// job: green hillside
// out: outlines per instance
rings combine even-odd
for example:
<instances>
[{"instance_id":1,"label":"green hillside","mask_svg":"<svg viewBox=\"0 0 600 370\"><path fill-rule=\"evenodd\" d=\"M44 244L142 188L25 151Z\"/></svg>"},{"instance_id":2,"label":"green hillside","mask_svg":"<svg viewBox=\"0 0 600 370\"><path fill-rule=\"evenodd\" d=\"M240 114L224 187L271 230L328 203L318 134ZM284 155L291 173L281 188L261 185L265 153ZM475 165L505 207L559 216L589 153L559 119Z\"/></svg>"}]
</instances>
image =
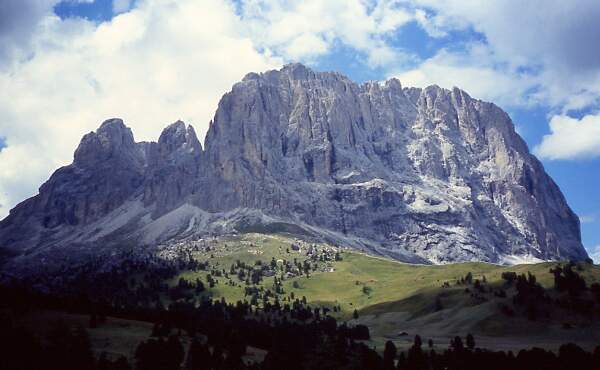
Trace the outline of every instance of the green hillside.
<instances>
[{"instance_id":1,"label":"green hillside","mask_svg":"<svg viewBox=\"0 0 600 370\"><path fill-rule=\"evenodd\" d=\"M305 297L309 305L331 308L330 314L340 319L368 325L372 335L371 344L380 348L387 339L393 340L401 348L407 347L416 333L445 348L454 335L465 335L469 332L477 336L481 345L498 349L515 349L534 346L556 348L566 341L574 341L589 348L600 342L598 319L554 307L548 316L531 321L516 306L514 315L510 316L501 310L503 306L513 310L512 297L516 291L502 279L502 272L514 272L518 275L532 273L550 296L558 298L553 289L554 278L549 270L558 263L546 263L511 266L502 266L484 263L464 263L434 266L405 264L319 243L309 243L284 235L244 234L207 241L204 245L209 249L196 252L193 258L208 263L212 270L230 271L231 265L242 263L255 269L276 262L276 266L269 271L259 284L248 283L233 273L214 277L216 283L213 288L209 288L203 294L228 301L251 300L251 295L245 295L248 286L275 292L274 279L280 280L283 291L272 296L270 302L276 297L283 304ZM581 263L577 268L588 285L600 281L600 267ZM294 261L301 264L305 261L312 262L309 274L285 273L284 264ZM191 281L199 279L206 283L207 271L185 271L169 282L173 286L182 278ZM484 292L476 291L472 285L478 279ZM470 272L473 279L471 283L460 283ZM508 297L497 297L494 290L503 290ZM353 320L354 310L358 312L359 319Z\"/></svg>"}]
</instances>

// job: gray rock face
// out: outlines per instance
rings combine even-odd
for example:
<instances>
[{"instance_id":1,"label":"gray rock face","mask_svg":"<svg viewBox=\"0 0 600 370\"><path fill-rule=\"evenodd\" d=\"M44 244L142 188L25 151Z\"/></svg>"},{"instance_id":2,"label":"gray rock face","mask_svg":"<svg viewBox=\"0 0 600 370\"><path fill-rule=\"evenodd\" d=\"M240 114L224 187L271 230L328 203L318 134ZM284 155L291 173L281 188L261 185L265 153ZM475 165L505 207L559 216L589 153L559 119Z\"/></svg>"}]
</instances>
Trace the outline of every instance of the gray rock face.
<instances>
[{"instance_id":1,"label":"gray rock face","mask_svg":"<svg viewBox=\"0 0 600 370\"><path fill-rule=\"evenodd\" d=\"M315 72L297 63L280 70L248 75L222 98L202 148L192 128L179 121L164 130L157 143L135 143L131 131L119 120L107 120L96 132L84 136L71 165L60 169L41 187L38 195L18 205L0 225L0 247L43 255L42 251L75 246L107 250L125 245L149 246L166 245L208 234L250 230L278 230L305 234L406 261L440 263L460 261L482 261L512 263L523 261L587 258L580 239L579 222L556 185L516 133L508 115L493 104L476 100L460 89L446 90L433 85L425 89L403 88L398 80L358 85L340 74Z\"/></svg>"},{"instance_id":2,"label":"gray rock face","mask_svg":"<svg viewBox=\"0 0 600 370\"><path fill-rule=\"evenodd\" d=\"M195 193L194 180L198 177L202 155L202 148L192 127L179 121L165 128L159 138L158 143L150 143L147 155L147 167L145 175L143 201L146 206L156 204L156 214L158 215L185 203L189 196Z\"/></svg>"},{"instance_id":3,"label":"gray rock face","mask_svg":"<svg viewBox=\"0 0 600 370\"><path fill-rule=\"evenodd\" d=\"M0 239L3 246L11 247L11 243L17 243L22 240L30 241L32 229L49 230L65 225L75 226L88 224L98 220L116 208L133 195L142 182L140 177L143 173L143 156L133 139L133 135L130 129L126 127L120 119L112 119L104 122L97 132L85 135L75 153L73 164L59 169L52 175L51 179L41 186L38 195L19 204L0 225ZM30 247L44 242L40 240L31 245L22 245L22 247Z\"/></svg>"}]
</instances>

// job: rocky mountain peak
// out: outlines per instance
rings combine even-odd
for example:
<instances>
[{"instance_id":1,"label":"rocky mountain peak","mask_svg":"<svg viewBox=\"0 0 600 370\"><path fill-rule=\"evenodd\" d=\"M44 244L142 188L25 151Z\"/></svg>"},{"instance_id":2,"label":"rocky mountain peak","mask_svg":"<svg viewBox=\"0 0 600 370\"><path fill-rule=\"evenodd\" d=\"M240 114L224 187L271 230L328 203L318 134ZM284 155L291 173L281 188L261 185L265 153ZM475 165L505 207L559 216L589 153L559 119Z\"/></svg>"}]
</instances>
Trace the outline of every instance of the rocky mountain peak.
<instances>
[{"instance_id":1,"label":"rocky mountain peak","mask_svg":"<svg viewBox=\"0 0 600 370\"><path fill-rule=\"evenodd\" d=\"M172 153L178 150L182 150L193 153L200 153L202 150L201 145L196 135L195 131L191 125L186 127L186 125L183 121L179 120L174 123L166 127L161 134L158 140L158 145L162 154L168 154Z\"/></svg>"},{"instance_id":2,"label":"rocky mountain peak","mask_svg":"<svg viewBox=\"0 0 600 370\"><path fill-rule=\"evenodd\" d=\"M513 241L502 241L495 231L474 234L459 241L449 242L440 237L433 246L423 240L423 247L434 261L443 261L458 243L473 252L456 252L465 256L470 253L486 259L481 253L506 248L500 254L530 254L542 259L546 247L529 249L516 246L545 244L555 231L543 231L538 221L553 217L557 223L554 228L568 228L570 250L582 251L574 215L561 197L556 197L556 186L544 172L542 166L529 152L524 142L516 133L509 116L495 105L474 99L458 88L447 90L435 85L423 89L402 88L400 81L370 82L359 85L336 73L312 71L302 65L290 64L280 70L250 75L223 98L207 139L207 155L219 164L215 178L223 178L241 194L251 193L252 197L243 196L231 205L253 207L264 197L256 193L272 187L282 194L290 193L290 186L282 187L278 183L309 181L318 193L326 186L332 188L332 199L342 203L318 215L326 206L321 200L302 195L320 204L320 208L300 208L307 200L292 203L301 215L309 214L338 230L356 229L365 219L358 212L353 222L347 210L355 206L347 203L340 194L352 194L352 188L340 188L342 184L353 187L374 181L393 191L386 194L404 194L399 204L414 202L406 211L391 212L400 217L416 217L413 222L386 223L381 234L405 234L407 229L431 230L427 223L437 224L442 214L437 212L421 214L421 197L444 210L445 217L455 217L473 206L472 213L485 212L484 218L501 220L504 235L522 235ZM533 172L540 181L536 187L523 180ZM248 189L248 177L260 178L260 187ZM562 209L562 215L549 214L541 204ZM467 228L486 229L474 217ZM438 189L437 196L426 195L430 186ZM291 208L282 207L269 211L284 214ZM344 223L331 221L331 214L337 214L336 220L345 219ZM490 246L472 250L467 244ZM563 218L569 220L570 227L557 221ZM522 208L524 204L538 204L532 209ZM502 196L494 189L501 187ZM525 187L527 196L520 190Z\"/></svg>"},{"instance_id":3,"label":"rocky mountain peak","mask_svg":"<svg viewBox=\"0 0 600 370\"><path fill-rule=\"evenodd\" d=\"M19 250L32 246L76 245L67 235L78 235L77 244L108 249L124 245L153 246L217 234L248 230L285 231L411 262L442 263L461 261L484 261L500 263L562 259L582 259L588 257L581 243L578 218L570 209L560 191L514 129L511 118L496 105L473 98L458 88L447 90L434 85L423 89L405 87L396 79L358 84L335 72L316 72L300 64L289 64L279 70L248 74L221 98L202 149L193 128L178 120L164 130L156 143L135 143L131 132L120 119L106 120L96 132L85 135L75 154L74 164L58 170L40 189L40 194L19 205L0 225L0 246Z\"/></svg>"},{"instance_id":4,"label":"rocky mountain peak","mask_svg":"<svg viewBox=\"0 0 600 370\"><path fill-rule=\"evenodd\" d=\"M286 65L281 69L280 73L287 75L292 79L297 80L305 80L311 78L313 78L317 75L313 71L302 64L298 63L292 63Z\"/></svg>"},{"instance_id":5,"label":"rocky mountain peak","mask_svg":"<svg viewBox=\"0 0 600 370\"><path fill-rule=\"evenodd\" d=\"M83 137L74 155L74 164L79 166L92 165L99 163L120 155L124 155L131 159L135 151L135 143L133 134L130 128L126 127L121 119L115 118L103 122L96 132L90 132Z\"/></svg>"},{"instance_id":6,"label":"rocky mountain peak","mask_svg":"<svg viewBox=\"0 0 600 370\"><path fill-rule=\"evenodd\" d=\"M397 90L398 91L402 89L401 81L396 78L391 78L385 82L386 86L393 90Z\"/></svg>"}]
</instances>

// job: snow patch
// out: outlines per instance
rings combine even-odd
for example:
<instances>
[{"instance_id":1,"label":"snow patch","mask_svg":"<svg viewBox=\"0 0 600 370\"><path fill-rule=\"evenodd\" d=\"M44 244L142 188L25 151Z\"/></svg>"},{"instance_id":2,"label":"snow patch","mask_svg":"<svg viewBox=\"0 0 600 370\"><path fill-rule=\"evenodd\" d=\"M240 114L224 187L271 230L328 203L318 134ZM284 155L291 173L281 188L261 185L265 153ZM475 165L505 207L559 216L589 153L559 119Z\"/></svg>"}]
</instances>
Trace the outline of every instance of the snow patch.
<instances>
[{"instance_id":1,"label":"snow patch","mask_svg":"<svg viewBox=\"0 0 600 370\"><path fill-rule=\"evenodd\" d=\"M501 263L501 264L506 265L534 264L538 263L545 262L546 261L531 255L504 255L506 256L502 256Z\"/></svg>"}]
</instances>

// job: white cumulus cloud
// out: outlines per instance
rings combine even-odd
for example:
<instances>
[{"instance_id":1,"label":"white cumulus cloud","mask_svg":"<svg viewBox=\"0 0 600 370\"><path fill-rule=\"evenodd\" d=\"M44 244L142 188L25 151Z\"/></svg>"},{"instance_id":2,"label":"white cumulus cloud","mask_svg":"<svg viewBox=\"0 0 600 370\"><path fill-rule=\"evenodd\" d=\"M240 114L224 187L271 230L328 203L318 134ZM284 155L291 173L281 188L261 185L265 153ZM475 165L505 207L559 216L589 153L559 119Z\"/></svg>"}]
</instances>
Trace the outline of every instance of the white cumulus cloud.
<instances>
[{"instance_id":1,"label":"white cumulus cloud","mask_svg":"<svg viewBox=\"0 0 600 370\"><path fill-rule=\"evenodd\" d=\"M593 260L595 264L600 264L600 245L596 245L598 246L593 247L590 249L588 249L588 253L589 257Z\"/></svg>"},{"instance_id":2,"label":"white cumulus cloud","mask_svg":"<svg viewBox=\"0 0 600 370\"><path fill-rule=\"evenodd\" d=\"M0 71L8 67L7 65L17 62L28 56L31 50L31 39L36 31L38 30L37 26L42 18L48 14L59 0L2 0L0 3Z\"/></svg>"},{"instance_id":3,"label":"white cumulus cloud","mask_svg":"<svg viewBox=\"0 0 600 370\"><path fill-rule=\"evenodd\" d=\"M0 219L17 203L37 192L37 187L59 166L70 162L74 151L82 135L97 128L102 121L111 117L122 117L133 130L137 140L156 140L162 128L180 118L194 125L202 139L222 94L249 71L263 71L281 66L282 61L265 50L259 52L230 3L213 0L148 1L137 1L135 8L114 18L109 22L95 23L82 19L60 19L48 9L39 21L31 38L32 52L29 58L19 61L0 73L0 91L4 92L0 104L0 134L6 138L6 147L0 151Z\"/></svg>"},{"instance_id":4,"label":"white cumulus cloud","mask_svg":"<svg viewBox=\"0 0 600 370\"><path fill-rule=\"evenodd\" d=\"M574 118L564 115L556 115L551 118L550 123L550 127L551 133L544 136L541 143L534 148L534 153L542 158L554 160L559 159L571 159L588 158L600 156L600 115L586 115L580 119Z\"/></svg>"},{"instance_id":5,"label":"white cumulus cloud","mask_svg":"<svg viewBox=\"0 0 600 370\"><path fill-rule=\"evenodd\" d=\"M416 19L415 12L401 6L395 1L330 0L326 1L312 0L293 2L282 0L248 0L242 2L241 14L248 26L253 38L260 44L270 48L287 59L300 60L310 60L328 53L338 43L350 47L364 55L365 62L372 67L387 66L404 61L408 56L401 50L390 46L386 37L409 22Z\"/></svg>"},{"instance_id":6,"label":"white cumulus cloud","mask_svg":"<svg viewBox=\"0 0 600 370\"><path fill-rule=\"evenodd\" d=\"M445 88L459 87L476 98L494 102L503 105L510 105L514 106L535 103L534 97L530 97L528 102L524 101L524 93L536 85L536 80L530 76L521 74L507 66L498 66L493 64L493 58L488 47L482 44L474 44L469 47L469 50L463 53L458 53L444 49L440 50L436 55L412 69L401 71L394 71L389 74L397 78L406 86L424 87L435 84Z\"/></svg>"}]
</instances>

